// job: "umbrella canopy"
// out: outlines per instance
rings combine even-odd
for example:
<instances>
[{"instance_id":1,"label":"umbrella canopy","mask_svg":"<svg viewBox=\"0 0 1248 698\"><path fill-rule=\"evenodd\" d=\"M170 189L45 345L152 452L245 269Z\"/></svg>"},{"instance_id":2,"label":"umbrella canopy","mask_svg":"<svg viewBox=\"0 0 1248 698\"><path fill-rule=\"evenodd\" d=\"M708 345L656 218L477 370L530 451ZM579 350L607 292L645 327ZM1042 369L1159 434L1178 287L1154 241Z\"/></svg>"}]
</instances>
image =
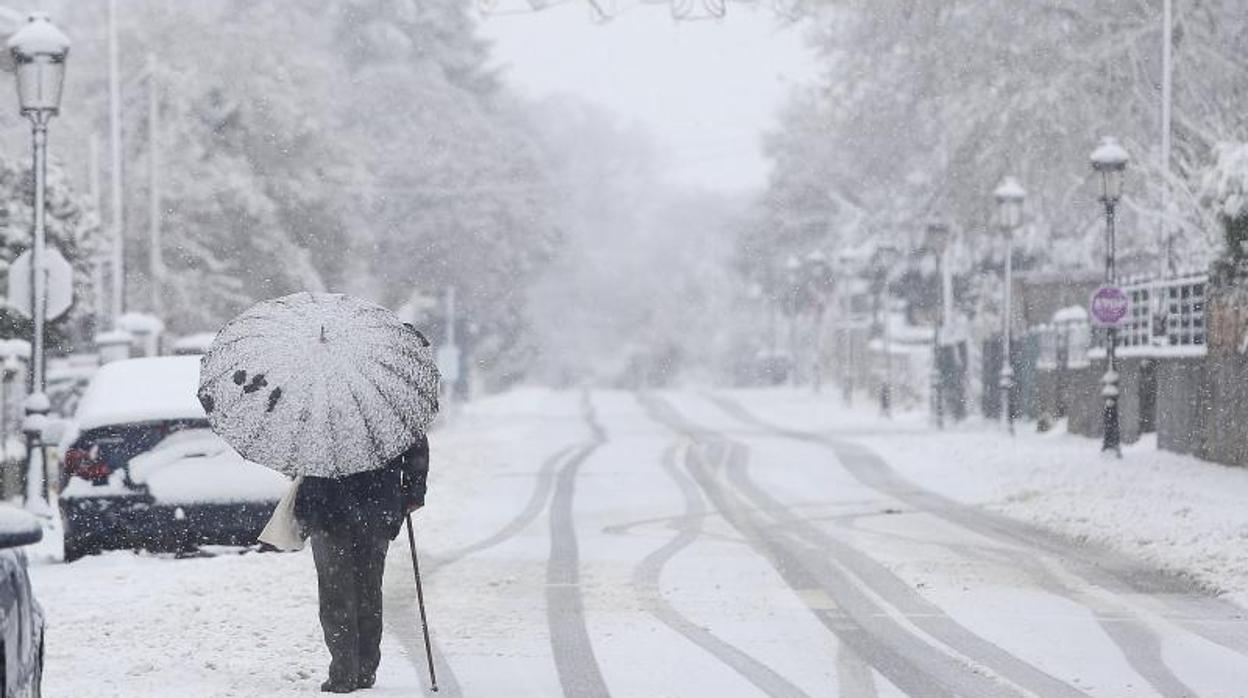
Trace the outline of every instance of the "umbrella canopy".
<instances>
[{"instance_id":1,"label":"umbrella canopy","mask_svg":"<svg viewBox=\"0 0 1248 698\"><path fill-rule=\"evenodd\" d=\"M428 340L387 309L346 295L304 292L259 303L222 327L201 362L198 396L213 429L246 458L289 475L339 477L381 468L412 445L436 415L439 376Z\"/></svg>"}]
</instances>

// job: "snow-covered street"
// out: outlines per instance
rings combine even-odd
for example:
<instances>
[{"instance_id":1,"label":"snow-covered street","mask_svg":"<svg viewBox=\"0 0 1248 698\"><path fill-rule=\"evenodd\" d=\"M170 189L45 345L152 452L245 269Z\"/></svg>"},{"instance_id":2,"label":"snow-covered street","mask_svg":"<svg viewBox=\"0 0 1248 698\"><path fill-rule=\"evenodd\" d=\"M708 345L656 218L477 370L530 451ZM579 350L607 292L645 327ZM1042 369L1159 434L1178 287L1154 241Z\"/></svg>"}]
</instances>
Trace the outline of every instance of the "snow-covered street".
<instances>
[{"instance_id":1,"label":"snow-covered street","mask_svg":"<svg viewBox=\"0 0 1248 698\"><path fill-rule=\"evenodd\" d=\"M327 0L279 4L220 0L0 0L8 98L0 110L0 484L0 698L245 698L347 694L500 698L1248 697L1248 0L981 2L782 0Z\"/></svg>"},{"instance_id":2,"label":"snow-covered street","mask_svg":"<svg viewBox=\"0 0 1248 698\"><path fill-rule=\"evenodd\" d=\"M1248 623L1239 607L1207 590L1236 583L1182 568L1184 558L1122 535L1123 512L1113 512L1114 482L1105 474L1070 475L1084 453L1098 468L1153 472L1139 480L1146 491L1157 490L1166 466L1175 468L1171 508L1135 515L1141 538L1203 490L1210 507L1248 485L1244 472L1138 450L1121 461L1100 461L1093 443L1073 437L1023 434L1007 458L992 424L938 434L915 416L885 422L867 411L845 411L834 398L787 391L704 393L557 392L526 388L465 405L450 426L434 434L430 500L417 525L443 694L473 696L776 696L967 695L1236 696L1248 685ZM189 696L301 695L316 692L328 659L317 626L315 576L310 553L260 554L221 549L216 557L186 559L115 552L66 565L47 562L31 567L37 594L48 612L46 695ZM386 634L376 695L413 695L426 680L406 541L393 544L386 574ZM1065 517L1052 516L1043 494L1012 496L1038 484L1051 487L1067 501ZM1201 516L1193 510L1185 532L1209 560L1214 535L1200 536ZM1077 529L1079 520L1098 524L1104 535ZM1195 578L1153 572L1165 565Z\"/></svg>"}]
</instances>

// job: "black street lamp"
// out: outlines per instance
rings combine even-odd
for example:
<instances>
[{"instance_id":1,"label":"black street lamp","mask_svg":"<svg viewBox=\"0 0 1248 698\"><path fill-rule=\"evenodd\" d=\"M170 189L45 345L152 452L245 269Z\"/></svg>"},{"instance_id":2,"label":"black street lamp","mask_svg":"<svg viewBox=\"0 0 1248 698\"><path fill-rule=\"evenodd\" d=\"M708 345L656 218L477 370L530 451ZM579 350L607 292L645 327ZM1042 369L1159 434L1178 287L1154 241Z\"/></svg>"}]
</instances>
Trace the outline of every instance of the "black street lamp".
<instances>
[{"instance_id":1,"label":"black street lamp","mask_svg":"<svg viewBox=\"0 0 1248 698\"><path fill-rule=\"evenodd\" d=\"M843 250L835 261L835 273L840 280L837 291L841 320L840 324L841 358L844 364L842 372L842 397L846 406L852 406L857 366L856 364L854 296L856 281L860 272L857 258Z\"/></svg>"},{"instance_id":2,"label":"black street lamp","mask_svg":"<svg viewBox=\"0 0 1248 698\"><path fill-rule=\"evenodd\" d=\"M942 331L945 320L945 304L943 266L944 255L950 239L950 228L944 221L933 221L928 224L926 232L926 246L935 258L935 266L936 278L939 289L937 297L937 306L934 318L933 350L931 383L933 415L937 428L944 428L944 378L942 368Z\"/></svg>"},{"instance_id":3,"label":"black street lamp","mask_svg":"<svg viewBox=\"0 0 1248 698\"><path fill-rule=\"evenodd\" d=\"M42 501L44 464L41 428L49 407L46 389L45 325L48 301L48 278L46 258L46 148L48 123L59 111L70 41L50 20L46 14L38 12L30 15L27 24L10 37L7 45L15 63L20 113L30 120L32 128L34 199L33 239L31 249L31 315L33 319L31 371L25 408L27 441L27 498L36 493Z\"/></svg>"},{"instance_id":4,"label":"black street lamp","mask_svg":"<svg viewBox=\"0 0 1248 698\"><path fill-rule=\"evenodd\" d=\"M1009 433L1014 434L1014 417L1013 398L1014 376L1011 355L1012 337L1012 260L1013 232L1022 224L1022 210L1026 195L1025 191L1014 177L1006 176L994 192L999 214L999 220L1005 240L1002 363L999 386L1002 394L1003 419Z\"/></svg>"},{"instance_id":5,"label":"black street lamp","mask_svg":"<svg viewBox=\"0 0 1248 698\"><path fill-rule=\"evenodd\" d=\"M795 388L799 383L798 366L798 336L797 325L800 306L800 300L802 264L800 259L794 255L789 255L785 263L787 290L787 296L786 300L789 319L789 337L788 341L789 355L789 382Z\"/></svg>"},{"instance_id":6,"label":"black street lamp","mask_svg":"<svg viewBox=\"0 0 1248 698\"><path fill-rule=\"evenodd\" d=\"M823 330L828 301L834 289L835 281L831 265L823 251L817 249L805 256L804 265L807 271L805 281L810 303L814 314L813 323L813 346L812 373L813 391L817 394L821 392L822 386Z\"/></svg>"},{"instance_id":7,"label":"black street lamp","mask_svg":"<svg viewBox=\"0 0 1248 698\"><path fill-rule=\"evenodd\" d=\"M1115 260L1115 208L1121 197L1123 175L1129 161L1129 153L1112 137L1104 137L1090 157L1092 168L1101 176L1102 192L1100 199L1104 206L1106 221L1106 250L1105 285L1112 286L1116 281ZM1102 378L1102 396L1104 400L1104 434L1102 450L1121 456L1121 440L1118 403L1119 391L1115 360L1117 336L1117 328L1111 324L1107 329L1106 371Z\"/></svg>"},{"instance_id":8,"label":"black street lamp","mask_svg":"<svg viewBox=\"0 0 1248 698\"><path fill-rule=\"evenodd\" d=\"M884 374L880 390L880 401L881 413L886 417L891 417L891 410L893 386L889 307L889 281L893 270L901 258L901 250L890 244L884 244L876 249L873 267L877 309L880 315L881 341L884 357Z\"/></svg>"}]
</instances>

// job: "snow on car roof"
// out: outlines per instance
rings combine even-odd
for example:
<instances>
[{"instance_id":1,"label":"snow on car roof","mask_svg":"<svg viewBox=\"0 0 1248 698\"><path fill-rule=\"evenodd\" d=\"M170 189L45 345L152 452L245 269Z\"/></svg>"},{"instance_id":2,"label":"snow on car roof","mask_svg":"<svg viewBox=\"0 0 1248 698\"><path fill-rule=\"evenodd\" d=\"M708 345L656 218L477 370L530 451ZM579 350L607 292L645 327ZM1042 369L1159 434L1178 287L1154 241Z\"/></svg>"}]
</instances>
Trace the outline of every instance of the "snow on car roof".
<instances>
[{"instance_id":1,"label":"snow on car roof","mask_svg":"<svg viewBox=\"0 0 1248 698\"><path fill-rule=\"evenodd\" d=\"M0 506L0 535L11 536L22 534L33 533L41 528L39 521L35 516L28 512L10 505L4 504Z\"/></svg>"},{"instance_id":2,"label":"snow on car roof","mask_svg":"<svg viewBox=\"0 0 1248 698\"><path fill-rule=\"evenodd\" d=\"M174 342L173 347L173 352L178 355L201 354L207 350L214 340L216 336L215 332L206 332L188 335L181 337Z\"/></svg>"},{"instance_id":3,"label":"snow on car roof","mask_svg":"<svg viewBox=\"0 0 1248 698\"><path fill-rule=\"evenodd\" d=\"M196 395L198 386L200 361L198 355L131 359L113 362L102 366L92 380L79 403L74 419L79 430L136 422L175 419L206 419L205 415Z\"/></svg>"},{"instance_id":4,"label":"snow on car roof","mask_svg":"<svg viewBox=\"0 0 1248 698\"><path fill-rule=\"evenodd\" d=\"M275 471L246 460L209 428L181 430L170 435L148 451L129 460L128 469L132 482L146 485L153 498L161 504L230 503L239 502L273 502L279 500L291 484L286 477Z\"/></svg>"}]
</instances>

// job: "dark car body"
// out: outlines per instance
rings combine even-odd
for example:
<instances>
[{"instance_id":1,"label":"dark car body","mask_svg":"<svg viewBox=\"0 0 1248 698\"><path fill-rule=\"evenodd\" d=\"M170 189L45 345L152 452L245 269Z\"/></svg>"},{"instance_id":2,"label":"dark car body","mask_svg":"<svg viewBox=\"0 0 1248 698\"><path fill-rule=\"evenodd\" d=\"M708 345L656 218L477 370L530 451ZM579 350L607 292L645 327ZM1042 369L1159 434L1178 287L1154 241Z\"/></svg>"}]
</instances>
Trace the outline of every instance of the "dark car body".
<instances>
[{"instance_id":1,"label":"dark car body","mask_svg":"<svg viewBox=\"0 0 1248 698\"><path fill-rule=\"evenodd\" d=\"M10 519L25 513L0 506L5 524L0 531L0 654L4 660L0 664L0 685L3 698L40 696L44 653L44 613L34 595L27 568L27 558L20 546L36 542L42 538L42 530L32 516L29 524L13 527L8 526Z\"/></svg>"},{"instance_id":2,"label":"dark car body","mask_svg":"<svg viewBox=\"0 0 1248 698\"><path fill-rule=\"evenodd\" d=\"M153 493L153 489L134 474L134 459L150 455L180 435L208 435L209 451L229 448L208 431L208 423L195 396L198 368L198 357L174 357L123 361L102 367L84 399L77 426L62 450L59 505L64 527L64 560L68 562L100 550L136 548L165 551L190 549L202 544L252 545L270 516L280 495L269 491L228 501L204 497L167 501ZM210 453L179 453L173 460L193 466L200 461L210 470ZM114 396L143 405L143 412L110 412ZM151 391L151 401L133 400L134 394ZM170 382L178 384L171 398Z\"/></svg>"},{"instance_id":3,"label":"dark car body","mask_svg":"<svg viewBox=\"0 0 1248 698\"><path fill-rule=\"evenodd\" d=\"M151 550L176 551L202 544L244 545L253 543L273 511L275 501L217 503L213 502L165 504L153 497L146 486L131 480L128 467L131 459L150 451L169 435L182 430L208 428L204 420L169 420L102 427L86 431L74 440L62 458L61 489L67 495L60 497L60 510L64 526L64 561L70 562L84 555L108 549L142 548ZM91 487L68 488L74 478Z\"/></svg>"}]
</instances>

